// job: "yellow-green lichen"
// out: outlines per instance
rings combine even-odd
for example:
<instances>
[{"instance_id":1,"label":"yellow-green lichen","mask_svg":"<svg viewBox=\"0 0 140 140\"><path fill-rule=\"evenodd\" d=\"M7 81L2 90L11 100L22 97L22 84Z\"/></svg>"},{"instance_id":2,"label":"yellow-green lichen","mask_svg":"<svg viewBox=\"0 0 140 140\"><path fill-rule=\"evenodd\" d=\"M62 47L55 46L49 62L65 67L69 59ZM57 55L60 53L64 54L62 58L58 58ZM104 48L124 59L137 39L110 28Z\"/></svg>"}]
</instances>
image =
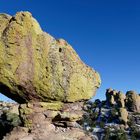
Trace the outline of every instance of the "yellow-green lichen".
<instances>
[{"instance_id":1,"label":"yellow-green lichen","mask_svg":"<svg viewBox=\"0 0 140 140\"><path fill-rule=\"evenodd\" d=\"M70 121L76 121L81 119L82 118L82 114L78 114L75 112L71 113L73 112L64 112L59 114L61 117L61 119L68 119Z\"/></svg>"},{"instance_id":2,"label":"yellow-green lichen","mask_svg":"<svg viewBox=\"0 0 140 140\"><path fill-rule=\"evenodd\" d=\"M93 81L89 79L88 79L85 77L79 74L76 73L72 75L70 80L70 84L69 91L67 97L67 101L72 102L73 102L84 99L90 99L93 95L93 86L92 88Z\"/></svg>"},{"instance_id":3,"label":"yellow-green lichen","mask_svg":"<svg viewBox=\"0 0 140 140\"><path fill-rule=\"evenodd\" d=\"M40 102L41 107L48 110L57 110L55 111L62 109L63 105L63 103L61 102L50 102L52 103L44 102Z\"/></svg>"},{"instance_id":4,"label":"yellow-green lichen","mask_svg":"<svg viewBox=\"0 0 140 140\"><path fill-rule=\"evenodd\" d=\"M81 100L85 100L91 98L93 94L99 86L101 82L99 74L86 65L82 62L77 54L73 49L66 41L62 39L56 40L48 34L43 32L37 22L32 16L29 12L18 12L14 17L6 16L0 16L0 24L3 20L3 22L0 28L0 83L10 91L4 94L20 103L23 103L31 101L39 101L48 102L52 101L69 102L73 102Z\"/></svg>"}]
</instances>

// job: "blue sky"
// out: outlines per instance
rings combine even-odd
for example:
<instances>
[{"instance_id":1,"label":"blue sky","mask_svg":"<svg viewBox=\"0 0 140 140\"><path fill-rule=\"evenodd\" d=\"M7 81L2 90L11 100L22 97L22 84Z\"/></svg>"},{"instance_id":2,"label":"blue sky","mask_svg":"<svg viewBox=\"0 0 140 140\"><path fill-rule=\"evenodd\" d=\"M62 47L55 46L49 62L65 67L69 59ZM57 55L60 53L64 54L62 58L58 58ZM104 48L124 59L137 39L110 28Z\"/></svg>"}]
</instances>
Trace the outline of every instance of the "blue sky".
<instances>
[{"instance_id":1,"label":"blue sky","mask_svg":"<svg viewBox=\"0 0 140 140\"><path fill-rule=\"evenodd\" d=\"M97 93L96 98L105 99L105 90L110 87L125 92L132 89L137 91L139 94L140 90L140 37L140 0L75 0L6 0L0 0L0 13L7 13L13 15L18 11L30 11L33 15L39 22L43 30L51 34L56 38L63 38L69 42L77 52L83 61L98 71L101 75L102 80L102 84L100 88ZM4 96L0 95L0 99L7 100Z\"/></svg>"}]
</instances>

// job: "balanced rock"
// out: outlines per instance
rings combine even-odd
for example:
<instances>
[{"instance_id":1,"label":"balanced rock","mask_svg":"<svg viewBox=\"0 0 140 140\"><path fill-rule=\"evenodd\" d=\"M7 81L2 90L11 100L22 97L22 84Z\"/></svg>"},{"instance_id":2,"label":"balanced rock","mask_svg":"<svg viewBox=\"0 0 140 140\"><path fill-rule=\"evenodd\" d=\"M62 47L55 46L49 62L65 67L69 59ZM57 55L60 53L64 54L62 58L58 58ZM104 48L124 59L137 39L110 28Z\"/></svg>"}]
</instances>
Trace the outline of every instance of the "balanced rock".
<instances>
[{"instance_id":1,"label":"balanced rock","mask_svg":"<svg viewBox=\"0 0 140 140\"><path fill-rule=\"evenodd\" d=\"M42 31L41 27L38 23L32 16L29 12L19 12L14 16L10 16L6 14L0 14L0 92L19 103L25 103L30 101L49 102L53 101L68 102L72 102L90 99L95 93L101 82L99 74L94 70L82 62L77 54L69 44L65 40L61 39L57 40L48 34Z\"/></svg>"},{"instance_id":2,"label":"balanced rock","mask_svg":"<svg viewBox=\"0 0 140 140\"><path fill-rule=\"evenodd\" d=\"M126 104L126 105L129 111L136 112L140 112L140 96L134 91L128 91L126 94L126 102L125 100Z\"/></svg>"}]
</instances>

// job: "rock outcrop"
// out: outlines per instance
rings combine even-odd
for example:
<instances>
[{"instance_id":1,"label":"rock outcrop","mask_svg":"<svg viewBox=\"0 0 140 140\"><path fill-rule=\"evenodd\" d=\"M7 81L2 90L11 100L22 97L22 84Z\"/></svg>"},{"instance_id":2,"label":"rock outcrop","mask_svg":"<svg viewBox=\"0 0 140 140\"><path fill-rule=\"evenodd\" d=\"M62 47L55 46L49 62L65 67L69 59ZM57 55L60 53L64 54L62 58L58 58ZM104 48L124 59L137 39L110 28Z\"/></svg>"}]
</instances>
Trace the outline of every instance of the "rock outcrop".
<instances>
[{"instance_id":1,"label":"rock outcrop","mask_svg":"<svg viewBox=\"0 0 140 140\"><path fill-rule=\"evenodd\" d=\"M2 132L1 130L3 136L7 135L3 139L4 140L18 140L16 139L23 140L74 140L92 140L92 137L86 134L82 128L77 122L78 121L82 118L83 112L82 108L83 104L79 102L71 104L71 103L64 104L63 108L61 103L53 103L53 106L50 104L43 102L36 102L34 103L30 103L18 105L15 107L19 106L19 117L18 114L16 116L13 121L13 116L15 116L16 111L16 109L14 114L12 107L13 109L15 105L6 103L6 108L9 104L8 112L5 114L9 113L8 118L3 119L5 118L0 117L4 123L3 127L0 127L2 129L5 128ZM11 120L13 122L9 123L11 124L10 128L6 130L8 121L7 119ZM10 132L6 134L8 135L5 134L5 132ZM2 124L0 120L0 126ZM1 134L0 136L1 140L2 138Z\"/></svg>"},{"instance_id":2,"label":"rock outcrop","mask_svg":"<svg viewBox=\"0 0 140 140\"><path fill-rule=\"evenodd\" d=\"M137 93L133 91L129 91L125 94L123 94L120 90L119 92L110 88L111 89L107 89L106 94L106 100L102 101L98 99L95 100L95 102L87 102L87 103L84 108L86 111L86 115L85 113L83 121L82 123L85 130L92 132L92 133L96 139L105 140L103 139L112 140L116 139L121 140L127 140L134 139L139 140L140 138L140 117L139 104L140 102L139 97L140 97Z\"/></svg>"},{"instance_id":3,"label":"rock outcrop","mask_svg":"<svg viewBox=\"0 0 140 140\"><path fill-rule=\"evenodd\" d=\"M15 16L11 16L4 14L0 14L0 84L0 92L19 103L19 107L11 109L10 116L12 116L16 114L17 119L9 118L17 124L10 127L12 131L4 137L4 140L43 140L91 140L92 138L84 132L78 123L82 118L84 113L83 108L84 102L94 96L97 89L100 86L101 82L99 74L94 70L82 62L77 54L69 44L65 40L61 39L57 40L43 31L38 23L29 12L18 12Z\"/></svg>"},{"instance_id":4,"label":"rock outcrop","mask_svg":"<svg viewBox=\"0 0 140 140\"><path fill-rule=\"evenodd\" d=\"M36 20L32 17L31 13L27 12L19 12L14 16L4 14L0 14L0 77L0 92L19 103L25 103L31 101L49 102L53 101L68 102L72 102L90 99L95 93L101 82L99 74L94 70L82 62L77 54L69 44L65 40L61 39L57 40L48 34L42 31L41 27Z\"/></svg>"},{"instance_id":5,"label":"rock outcrop","mask_svg":"<svg viewBox=\"0 0 140 140\"><path fill-rule=\"evenodd\" d=\"M124 93L123 95L123 93L119 91L116 95L116 102L120 108L121 107L124 108L125 106L125 99L126 97Z\"/></svg>"},{"instance_id":6,"label":"rock outcrop","mask_svg":"<svg viewBox=\"0 0 140 140\"><path fill-rule=\"evenodd\" d=\"M18 112L19 105L15 103L12 103L0 102L0 140L2 140L3 136L5 136L7 132L8 134L13 128L18 126L21 125L21 121L19 115L19 110Z\"/></svg>"},{"instance_id":7,"label":"rock outcrop","mask_svg":"<svg viewBox=\"0 0 140 140\"><path fill-rule=\"evenodd\" d=\"M118 110L119 114L119 119L120 123L125 124L123 125L127 125L128 119L128 112L126 108L119 108L119 112Z\"/></svg>"},{"instance_id":8,"label":"rock outcrop","mask_svg":"<svg viewBox=\"0 0 140 140\"><path fill-rule=\"evenodd\" d=\"M126 99L125 94L122 93L122 92L114 90L110 88L106 90L106 100L109 105L115 105L116 104L121 107L125 107L125 97Z\"/></svg>"},{"instance_id":9,"label":"rock outcrop","mask_svg":"<svg viewBox=\"0 0 140 140\"><path fill-rule=\"evenodd\" d=\"M134 91L128 91L126 94L126 105L129 111L138 112L140 112L140 96Z\"/></svg>"}]
</instances>

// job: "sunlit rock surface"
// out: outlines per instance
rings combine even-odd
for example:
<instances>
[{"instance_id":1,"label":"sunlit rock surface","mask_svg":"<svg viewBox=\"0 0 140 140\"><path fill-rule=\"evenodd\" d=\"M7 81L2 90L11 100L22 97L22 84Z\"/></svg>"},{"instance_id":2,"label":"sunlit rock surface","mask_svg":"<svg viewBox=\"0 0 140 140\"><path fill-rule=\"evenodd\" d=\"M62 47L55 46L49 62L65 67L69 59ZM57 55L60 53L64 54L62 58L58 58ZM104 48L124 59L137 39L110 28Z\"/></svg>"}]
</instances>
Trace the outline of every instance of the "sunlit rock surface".
<instances>
[{"instance_id":1,"label":"sunlit rock surface","mask_svg":"<svg viewBox=\"0 0 140 140\"><path fill-rule=\"evenodd\" d=\"M11 16L6 14L0 14L0 92L19 103L23 103L31 101L50 101L54 100L64 102L73 102L83 100L87 100L94 96L97 88L99 87L101 82L99 74L94 70L82 62L77 54L69 44L65 40L61 39L56 40L56 39L47 33L43 32L40 26L36 20L32 17L31 13L27 12L18 12L15 16Z\"/></svg>"}]
</instances>

